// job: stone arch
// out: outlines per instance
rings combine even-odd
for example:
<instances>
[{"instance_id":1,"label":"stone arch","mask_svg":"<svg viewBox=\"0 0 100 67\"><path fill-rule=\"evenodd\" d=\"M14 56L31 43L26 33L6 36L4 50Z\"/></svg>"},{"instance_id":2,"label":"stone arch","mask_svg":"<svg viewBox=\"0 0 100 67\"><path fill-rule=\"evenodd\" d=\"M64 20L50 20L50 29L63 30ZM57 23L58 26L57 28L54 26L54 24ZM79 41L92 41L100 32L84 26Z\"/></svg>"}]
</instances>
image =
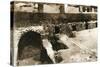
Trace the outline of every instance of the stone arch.
<instances>
[{"instance_id":1,"label":"stone arch","mask_svg":"<svg viewBox=\"0 0 100 67\"><path fill-rule=\"evenodd\" d=\"M31 58L31 57L35 60L39 61L40 57L40 53L43 46L42 45L42 41L40 33L34 32L36 31L29 30L29 31L22 33L22 34L19 40L18 45L17 59L17 60L21 60L29 58ZM36 64L34 63L32 62L32 64ZM21 64L17 63L20 65L23 65ZM28 64L27 62L26 64ZM30 65L30 62L29 63Z\"/></svg>"}]
</instances>

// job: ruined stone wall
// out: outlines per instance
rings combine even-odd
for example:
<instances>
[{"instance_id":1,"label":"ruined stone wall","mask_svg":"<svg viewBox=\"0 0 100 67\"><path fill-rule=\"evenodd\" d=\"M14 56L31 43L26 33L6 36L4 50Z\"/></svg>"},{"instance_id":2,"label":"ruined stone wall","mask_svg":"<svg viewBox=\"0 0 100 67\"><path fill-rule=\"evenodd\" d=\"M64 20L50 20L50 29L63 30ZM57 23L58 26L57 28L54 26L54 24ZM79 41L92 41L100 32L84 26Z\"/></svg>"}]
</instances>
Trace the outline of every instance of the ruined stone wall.
<instances>
[{"instance_id":1,"label":"ruined stone wall","mask_svg":"<svg viewBox=\"0 0 100 67\"><path fill-rule=\"evenodd\" d=\"M52 24L59 23L57 24L62 23L71 23L75 22L79 23L80 22L89 21L94 20L92 21L97 20L97 15L95 14L79 14L81 13L75 14L71 14L65 13L67 14L62 13L64 14L56 13L34 13L20 12L13 12L15 13L11 12L13 14L14 20L15 25L19 27L24 26L30 26L38 24L44 24L51 23Z\"/></svg>"}]
</instances>

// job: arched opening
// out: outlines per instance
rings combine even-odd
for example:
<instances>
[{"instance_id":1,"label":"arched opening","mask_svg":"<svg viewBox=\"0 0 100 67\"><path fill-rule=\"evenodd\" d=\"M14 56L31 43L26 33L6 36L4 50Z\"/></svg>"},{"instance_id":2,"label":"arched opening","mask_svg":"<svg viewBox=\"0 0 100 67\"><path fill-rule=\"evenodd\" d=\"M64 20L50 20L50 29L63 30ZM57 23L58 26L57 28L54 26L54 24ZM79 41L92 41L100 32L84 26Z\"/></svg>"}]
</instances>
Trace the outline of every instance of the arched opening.
<instances>
[{"instance_id":1,"label":"arched opening","mask_svg":"<svg viewBox=\"0 0 100 67\"><path fill-rule=\"evenodd\" d=\"M18 49L17 62L18 67L19 66L23 65L27 65L42 64L49 64L53 63L51 59L49 57L45 48L43 47L41 35L38 33L33 31L29 31L23 34L22 35L19 41L18 45Z\"/></svg>"},{"instance_id":2,"label":"arched opening","mask_svg":"<svg viewBox=\"0 0 100 67\"><path fill-rule=\"evenodd\" d=\"M41 49L43 48L42 43L41 35L38 33L33 31L29 31L23 34L22 35L19 41L18 46L18 51L17 62L18 60L17 64L20 65L29 65L42 63L40 61L40 57Z\"/></svg>"},{"instance_id":3,"label":"arched opening","mask_svg":"<svg viewBox=\"0 0 100 67\"><path fill-rule=\"evenodd\" d=\"M76 31L76 25L73 25L72 27L73 31Z\"/></svg>"},{"instance_id":4,"label":"arched opening","mask_svg":"<svg viewBox=\"0 0 100 67\"><path fill-rule=\"evenodd\" d=\"M59 26L55 26L55 34L60 33L60 27Z\"/></svg>"}]
</instances>

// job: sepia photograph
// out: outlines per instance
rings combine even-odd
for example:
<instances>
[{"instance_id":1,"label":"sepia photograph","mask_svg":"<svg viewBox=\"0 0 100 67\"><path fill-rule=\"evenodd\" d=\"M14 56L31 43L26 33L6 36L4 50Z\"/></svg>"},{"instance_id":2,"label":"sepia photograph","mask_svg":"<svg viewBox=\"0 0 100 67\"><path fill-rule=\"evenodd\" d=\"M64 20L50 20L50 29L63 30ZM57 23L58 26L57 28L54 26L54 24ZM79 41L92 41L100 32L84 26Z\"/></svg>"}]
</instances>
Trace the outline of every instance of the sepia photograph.
<instances>
[{"instance_id":1,"label":"sepia photograph","mask_svg":"<svg viewBox=\"0 0 100 67\"><path fill-rule=\"evenodd\" d=\"M51 64L75 63L88 62L96 62L98 58L97 47L98 42L97 44L98 39L97 32L98 23L97 19L98 7L95 5L87 5L81 4L83 5L78 4L62 3L56 3L36 2L18 1L11 1L10 4L10 18L11 22L10 32L11 37L10 38L11 43L10 46L10 60L11 60L10 64L16 66L38 65Z\"/></svg>"}]
</instances>

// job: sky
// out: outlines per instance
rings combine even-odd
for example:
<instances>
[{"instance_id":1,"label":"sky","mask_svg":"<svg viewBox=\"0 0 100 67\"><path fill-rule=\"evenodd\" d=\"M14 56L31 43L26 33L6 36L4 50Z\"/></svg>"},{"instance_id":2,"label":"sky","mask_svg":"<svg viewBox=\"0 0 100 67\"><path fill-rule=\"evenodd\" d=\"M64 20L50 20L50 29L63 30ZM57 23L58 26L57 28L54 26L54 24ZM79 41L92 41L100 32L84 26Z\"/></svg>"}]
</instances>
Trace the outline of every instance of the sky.
<instances>
[{"instance_id":1,"label":"sky","mask_svg":"<svg viewBox=\"0 0 100 67\"><path fill-rule=\"evenodd\" d=\"M99 0L14 0L16 1L25 1L38 2L44 2L55 3L59 3L72 4L77 4L80 5L78 4L83 5L92 5L97 6L99 4L98 1ZM13 0L12 0L12 1L13 1Z\"/></svg>"}]
</instances>

